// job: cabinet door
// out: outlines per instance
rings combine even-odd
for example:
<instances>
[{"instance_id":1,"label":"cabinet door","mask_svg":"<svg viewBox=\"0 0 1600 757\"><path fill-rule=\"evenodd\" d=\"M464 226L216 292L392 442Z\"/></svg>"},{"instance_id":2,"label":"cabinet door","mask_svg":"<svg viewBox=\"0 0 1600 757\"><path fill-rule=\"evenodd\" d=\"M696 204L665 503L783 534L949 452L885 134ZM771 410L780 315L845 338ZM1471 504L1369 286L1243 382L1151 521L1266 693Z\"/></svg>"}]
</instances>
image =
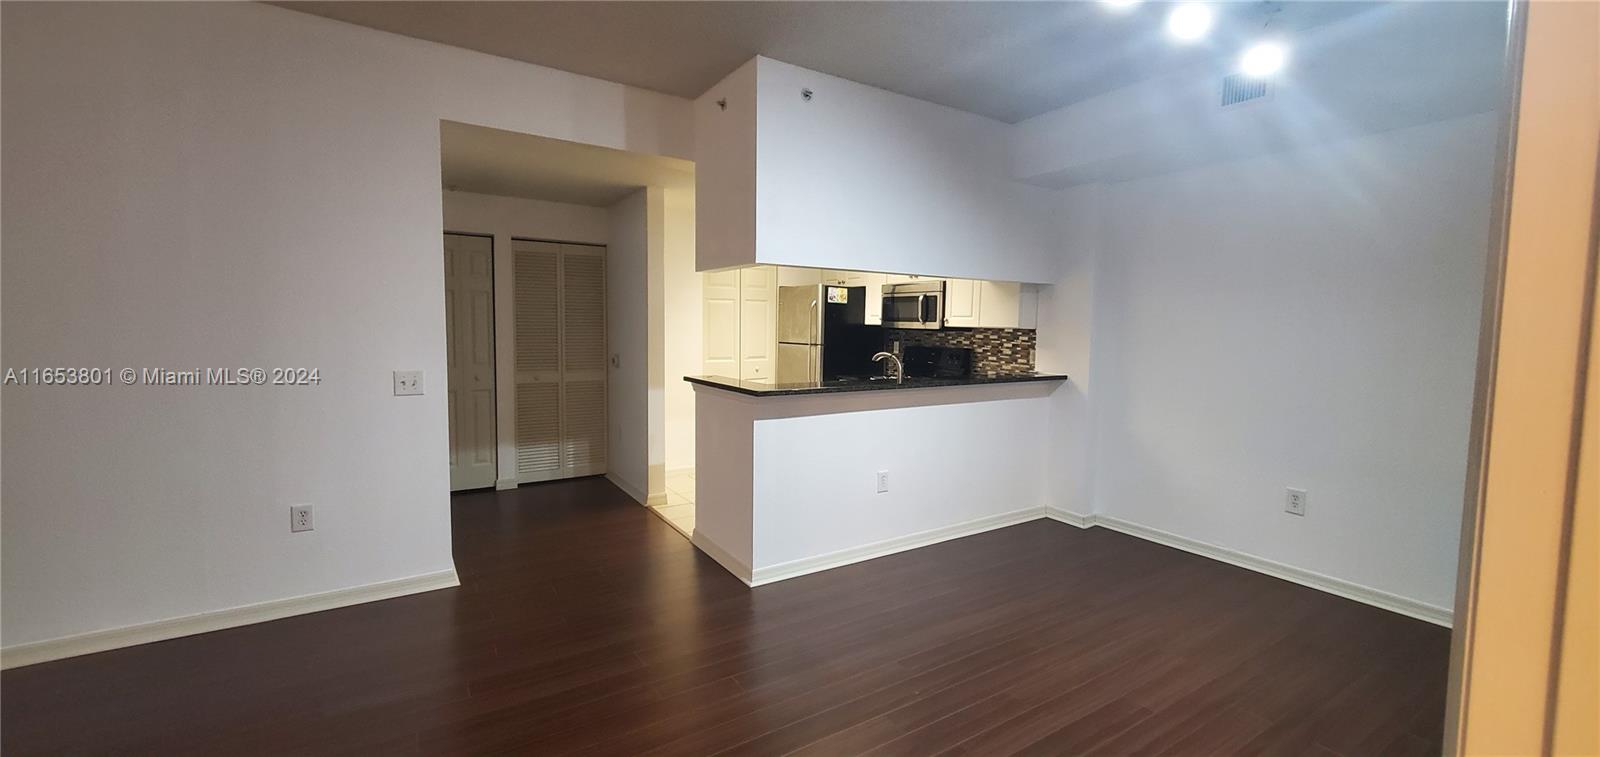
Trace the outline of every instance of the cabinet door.
<instances>
[{"instance_id":1,"label":"cabinet door","mask_svg":"<svg viewBox=\"0 0 1600 757\"><path fill-rule=\"evenodd\" d=\"M1021 288L1020 284L989 282L979 283L980 301L978 324L983 327L992 328L1015 328L1020 326Z\"/></svg>"},{"instance_id":2,"label":"cabinet door","mask_svg":"<svg viewBox=\"0 0 1600 757\"><path fill-rule=\"evenodd\" d=\"M981 282L971 280L947 279L945 283L945 326L975 327L980 325L980 318L982 293Z\"/></svg>"},{"instance_id":3,"label":"cabinet door","mask_svg":"<svg viewBox=\"0 0 1600 757\"><path fill-rule=\"evenodd\" d=\"M1036 328L1037 289L1033 286L1007 282L980 282L979 313L978 326L989 328Z\"/></svg>"},{"instance_id":4,"label":"cabinet door","mask_svg":"<svg viewBox=\"0 0 1600 757\"><path fill-rule=\"evenodd\" d=\"M866 298L865 311L865 323L869 325L880 325L882 321L882 290L887 277L883 274L864 273L858 275L857 279L850 282L848 286L864 286Z\"/></svg>"},{"instance_id":5,"label":"cabinet door","mask_svg":"<svg viewBox=\"0 0 1600 757\"><path fill-rule=\"evenodd\" d=\"M821 273L821 283L835 285L848 285L851 277L858 274L854 272L838 270L823 270Z\"/></svg>"},{"instance_id":6,"label":"cabinet door","mask_svg":"<svg viewBox=\"0 0 1600 757\"><path fill-rule=\"evenodd\" d=\"M740 272L736 269L702 273L703 363L703 374L737 379L740 375L739 349L740 311Z\"/></svg>"},{"instance_id":7,"label":"cabinet door","mask_svg":"<svg viewBox=\"0 0 1600 757\"><path fill-rule=\"evenodd\" d=\"M756 266L740 269L740 379L767 382L773 381L775 362L777 298L777 272L774 266Z\"/></svg>"}]
</instances>

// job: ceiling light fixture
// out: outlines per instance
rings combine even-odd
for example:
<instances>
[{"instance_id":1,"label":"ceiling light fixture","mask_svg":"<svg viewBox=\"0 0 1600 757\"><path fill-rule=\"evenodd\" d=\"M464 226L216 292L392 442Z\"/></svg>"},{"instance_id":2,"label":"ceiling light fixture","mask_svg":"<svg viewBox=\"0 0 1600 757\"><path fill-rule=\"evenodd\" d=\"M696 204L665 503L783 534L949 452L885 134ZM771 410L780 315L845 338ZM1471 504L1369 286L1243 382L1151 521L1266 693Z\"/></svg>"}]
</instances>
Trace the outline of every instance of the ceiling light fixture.
<instances>
[{"instance_id":1,"label":"ceiling light fixture","mask_svg":"<svg viewBox=\"0 0 1600 757\"><path fill-rule=\"evenodd\" d=\"M1256 43L1244 52L1239 61L1239 70L1246 75L1255 78L1266 78L1278 72L1287 62L1288 54L1287 47L1277 42L1266 41Z\"/></svg>"},{"instance_id":2,"label":"ceiling light fixture","mask_svg":"<svg viewBox=\"0 0 1600 757\"><path fill-rule=\"evenodd\" d=\"M1174 8L1168 15L1166 25L1168 33L1178 41L1189 42L1199 40L1209 32L1213 22L1213 13L1209 7L1200 3L1185 3Z\"/></svg>"},{"instance_id":3,"label":"ceiling light fixture","mask_svg":"<svg viewBox=\"0 0 1600 757\"><path fill-rule=\"evenodd\" d=\"M1143 0L1099 0L1103 5L1116 12L1122 12L1130 9L1139 4Z\"/></svg>"}]
</instances>

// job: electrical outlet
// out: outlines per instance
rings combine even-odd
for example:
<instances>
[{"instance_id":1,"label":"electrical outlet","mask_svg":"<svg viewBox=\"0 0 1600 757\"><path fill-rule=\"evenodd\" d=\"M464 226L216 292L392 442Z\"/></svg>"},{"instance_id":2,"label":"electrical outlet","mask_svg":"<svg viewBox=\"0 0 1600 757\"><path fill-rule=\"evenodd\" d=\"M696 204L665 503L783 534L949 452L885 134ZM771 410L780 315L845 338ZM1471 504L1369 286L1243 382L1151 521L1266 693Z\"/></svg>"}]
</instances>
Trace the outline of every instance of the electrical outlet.
<instances>
[{"instance_id":1,"label":"electrical outlet","mask_svg":"<svg viewBox=\"0 0 1600 757\"><path fill-rule=\"evenodd\" d=\"M1299 516L1306 515L1307 495L1306 490L1291 487L1286 489L1285 512Z\"/></svg>"},{"instance_id":2,"label":"electrical outlet","mask_svg":"<svg viewBox=\"0 0 1600 757\"><path fill-rule=\"evenodd\" d=\"M393 371L394 396L414 396L423 394L423 371Z\"/></svg>"},{"instance_id":3,"label":"electrical outlet","mask_svg":"<svg viewBox=\"0 0 1600 757\"><path fill-rule=\"evenodd\" d=\"M290 507L291 517L291 532L300 532L313 530L313 514L311 505L295 505Z\"/></svg>"},{"instance_id":4,"label":"electrical outlet","mask_svg":"<svg viewBox=\"0 0 1600 757\"><path fill-rule=\"evenodd\" d=\"M884 493L888 492L889 483L888 482L888 471L885 470L876 472L876 489L877 493Z\"/></svg>"}]
</instances>

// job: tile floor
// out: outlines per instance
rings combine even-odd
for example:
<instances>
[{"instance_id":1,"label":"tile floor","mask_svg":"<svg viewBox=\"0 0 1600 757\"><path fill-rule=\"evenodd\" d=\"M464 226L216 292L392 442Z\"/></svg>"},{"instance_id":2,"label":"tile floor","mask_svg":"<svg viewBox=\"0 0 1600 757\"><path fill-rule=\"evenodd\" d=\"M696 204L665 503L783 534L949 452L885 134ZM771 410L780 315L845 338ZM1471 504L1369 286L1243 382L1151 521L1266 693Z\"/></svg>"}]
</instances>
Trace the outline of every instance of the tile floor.
<instances>
[{"instance_id":1,"label":"tile floor","mask_svg":"<svg viewBox=\"0 0 1600 757\"><path fill-rule=\"evenodd\" d=\"M666 477L667 503L650 508L687 537L692 537L695 524L695 475L694 468L668 472Z\"/></svg>"}]
</instances>

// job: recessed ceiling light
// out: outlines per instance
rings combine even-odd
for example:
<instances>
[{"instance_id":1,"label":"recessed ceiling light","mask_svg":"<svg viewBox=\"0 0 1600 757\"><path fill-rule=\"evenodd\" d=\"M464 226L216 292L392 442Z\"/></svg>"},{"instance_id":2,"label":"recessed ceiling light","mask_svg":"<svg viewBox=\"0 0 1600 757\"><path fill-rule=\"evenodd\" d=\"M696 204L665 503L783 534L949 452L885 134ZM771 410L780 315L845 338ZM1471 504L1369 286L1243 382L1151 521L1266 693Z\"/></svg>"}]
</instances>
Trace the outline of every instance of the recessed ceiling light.
<instances>
[{"instance_id":1,"label":"recessed ceiling light","mask_svg":"<svg viewBox=\"0 0 1600 757\"><path fill-rule=\"evenodd\" d=\"M1278 42L1267 41L1257 43L1246 50L1239 60L1239 68L1242 73L1255 78L1263 78L1271 76L1281 70L1287 61L1288 53L1286 47Z\"/></svg>"},{"instance_id":2,"label":"recessed ceiling light","mask_svg":"<svg viewBox=\"0 0 1600 757\"><path fill-rule=\"evenodd\" d=\"M1125 11L1139 4L1143 0L1100 0L1101 3L1114 11L1120 12Z\"/></svg>"},{"instance_id":3,"label":"recessed ceiling light","mask_svg":"<svg viewBox=\"0 0 1600 757\"><path fill-rule=\"evenodd\" d=\"M1169 34L1178 40L1188 42L1197 40L1205 36L1212 26L1213 16L1211 9L1206 5L1198 3L1186 3L1176 7L1169 13L1166 26Z\"/></svg>"}]
</instances>

